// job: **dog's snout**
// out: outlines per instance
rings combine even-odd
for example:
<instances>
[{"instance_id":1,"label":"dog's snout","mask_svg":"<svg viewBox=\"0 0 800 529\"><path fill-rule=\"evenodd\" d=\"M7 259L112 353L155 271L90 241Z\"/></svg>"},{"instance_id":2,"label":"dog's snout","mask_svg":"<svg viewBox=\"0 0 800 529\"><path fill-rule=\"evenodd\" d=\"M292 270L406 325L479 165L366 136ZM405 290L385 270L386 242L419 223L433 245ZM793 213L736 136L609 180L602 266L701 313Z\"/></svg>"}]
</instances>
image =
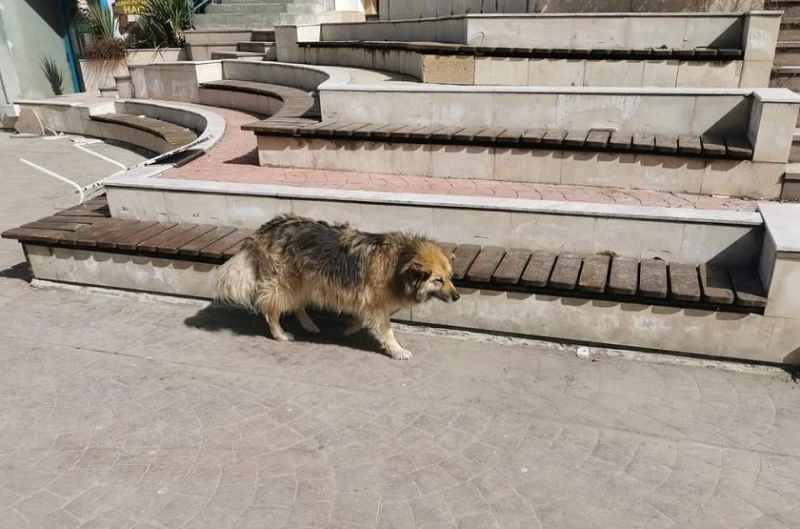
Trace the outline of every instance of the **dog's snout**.
<instances>
[{"instance_id":1,"label":"dog's snout","mask_svg":"<svg viewBox=\"0 0 800 529\"><path fill-rule=\"evenodd\" d=\"M454 292L451 296L451 301L454 302L458 301L460 298L461 297L459 293L458 292Z\"/></svg>"}]
</instances>

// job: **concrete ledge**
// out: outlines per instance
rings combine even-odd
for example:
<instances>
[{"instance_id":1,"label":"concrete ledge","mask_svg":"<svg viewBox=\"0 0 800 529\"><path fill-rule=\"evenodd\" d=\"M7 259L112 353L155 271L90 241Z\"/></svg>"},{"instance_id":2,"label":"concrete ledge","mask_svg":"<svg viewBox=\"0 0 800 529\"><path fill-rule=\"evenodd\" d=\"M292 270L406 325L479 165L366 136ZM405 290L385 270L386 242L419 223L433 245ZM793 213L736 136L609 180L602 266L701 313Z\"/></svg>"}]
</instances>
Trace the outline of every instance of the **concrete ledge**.
<instances>
[{"instance_id":1,"label":"concrete ledge","mask_svg":"<svg viewBox=\"0 0 800 529\"><path fill-rule=\"evenodd\" d=\"M342 141L330 139L309 139L260 135L258 139L259 160L262 165L323 170L332 170L446 178L469 178L536 183L578 185L684 193L774 199L780 198L785 165L778 163L692 158L674 155L620 153L540 149L495 148L491 147L359 141Z\"/></svg>"},{"instance_id":2,"label":"concrete ledge","mask_svg":"<svg viewBox=\"0 0 800 529\"><path fill-rule=\"evenodd\" d=\"M800 362L797 352L800 341L800 328L793 321L750 314L746 315L650 306L628 303L602 302L563 297L480 290L461 289L462 299L447 311L437 310L436 304L430 303L396 315L395 320L571 341L587 342L686 354L763 362L796 364ZM210 299L211 274L216 265L186 261L132 256L106 252L55 248L26 244L24 248L36 279Z\"/></svg>"},{"instance_id":3,"label":"concrete ledge","mask_svg":"<svg viewBox=\"0 0 800 529\"><path fill-rule=\"evenodd\" d=\"M323 220L347 222L367 231L412 230L458 244L495 244L507 247L524 247L564 252L593 253L606 251L637 258L660 257L666 260L694 264L710 262L733 266L751 266L758 262L763 234L761 216L756 213L731 212L508 199L352 191L249 184L229 184L155 178L144 179L120 176L106 184L111 216L131 219L201 223L256 228L277 213L295 213Z\"/></svg>"}]
</instances>

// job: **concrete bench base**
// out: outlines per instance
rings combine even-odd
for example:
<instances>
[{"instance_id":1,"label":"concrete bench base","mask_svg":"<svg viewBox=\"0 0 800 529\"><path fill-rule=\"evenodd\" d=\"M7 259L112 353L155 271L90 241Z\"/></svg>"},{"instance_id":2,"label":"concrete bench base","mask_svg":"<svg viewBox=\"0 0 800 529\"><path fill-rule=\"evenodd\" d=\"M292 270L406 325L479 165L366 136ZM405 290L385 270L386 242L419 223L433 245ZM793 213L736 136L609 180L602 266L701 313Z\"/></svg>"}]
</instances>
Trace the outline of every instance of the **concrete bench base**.
<instances>
[{"instance_id":1,"label":"concrete bench base","mask_svg":"<svg viewBox=\"0 0 800 529\"><path fill-rule=\"evenodd\" d=\"M658 351L762 362L796 364L800 360L794 352L800 341L800 329L793 320L767 317L755 314L739 314L579 299L545 295L461 288L462 299L445 310L432 303L396 314L395 321L445 326L472 330L509 333L517 335L649 349ZM211 274L217 265L177 259L133 256L100 251L58 248L25 244L25 251L36 278L73 284L88 285L207 299L210 295Z\"/></svg>"},{"instance_id":2,"label":"concrete bench base","mask_svg":"<svg viewBox=\"0 0 800 529\"><path fill-rule=\"evenodd\" d=\"M412 175L442 178L462 178L466 175L480 179L654 190L670 192L774 199L780 197L785 164L728 160L707 160L669 155L649 154L628 154L542 149L536 150L408 143L404 144L258 136L259 161L261 165L315 169L367 172L391 175Z\"/></svg>"}]
</instances>

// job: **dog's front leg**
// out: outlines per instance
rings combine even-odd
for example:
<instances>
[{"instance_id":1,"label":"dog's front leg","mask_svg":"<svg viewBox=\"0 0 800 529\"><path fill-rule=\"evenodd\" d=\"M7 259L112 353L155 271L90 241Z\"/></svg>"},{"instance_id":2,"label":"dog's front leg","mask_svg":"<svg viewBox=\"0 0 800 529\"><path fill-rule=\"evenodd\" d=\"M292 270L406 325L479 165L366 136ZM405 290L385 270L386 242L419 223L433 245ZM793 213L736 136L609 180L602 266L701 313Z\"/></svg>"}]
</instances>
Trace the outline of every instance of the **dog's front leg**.
<instances>
[{"instance_id":1,"label":"dog's front leg","mask_svg":"<svg viewBox=\"0 0 800 529\"><path fill-rule=\"evenodd\" d=\"M387 313L378 317L376 321L370 321L366 322L367 326L386 351L390 354L392 358L399 360L405 360L409 359L413 356L411 352L405 349L397 342L392 329L390 317Z\"/></svg>"}]
</instances>

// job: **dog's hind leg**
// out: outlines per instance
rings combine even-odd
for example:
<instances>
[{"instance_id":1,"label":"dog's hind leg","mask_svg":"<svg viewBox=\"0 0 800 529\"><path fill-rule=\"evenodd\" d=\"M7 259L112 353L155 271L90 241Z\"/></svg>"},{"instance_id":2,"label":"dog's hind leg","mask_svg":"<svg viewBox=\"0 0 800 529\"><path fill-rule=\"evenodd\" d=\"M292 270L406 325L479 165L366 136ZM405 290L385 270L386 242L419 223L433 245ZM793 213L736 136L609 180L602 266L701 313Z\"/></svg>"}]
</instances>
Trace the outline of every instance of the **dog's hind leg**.
<instances>
[{"instance_id":1,"label":"dog's hind leg","mask_svg":"<svg viewBox=\"0 0 800 529\"><path fill-rule=\"evenodd\" d=\"M307 313L305 308L301 307L301 308L296 309L294 313L296 318L303 328L306 331L313 334L319 334L320 330L317 325L313 322Z\"/></svg>"},{"instance_id":2,"label":"dog's hind leg","mask_svg":"<svg viewBox=\"0 0 800 529\"><path fill-rule=\"evenodd\" d=\"M381 315L376 315L374 319L366 319L365 325L380 343L385 350L389 353L392 358L399 360L405 360L409 359L413 356L411 352L403 348L397 341L394 335L391 325L390 316L386 313Z\"/></svg>"},{"instance_id":3,"label":"dog's hind leg","mask_svg":"<svg viewBox=\"0 0 800 529\"><path fill-rule=\"evenodd\" d=\"M357 333L363 329L365 325L362 319L357 316L352 316L352 320L344 330L343 332L345 336L351 336Z\"/></svg>"},{"instance_id":4,"label":"dog's hind leg","mask_svg":"<svg viewBox=\"0 0 800 529\"><path fill-rule=\"evenodd\" d=\"M272 288L266 292L259 294L259 302L262 313L265 317L273 338L279 341L293 341L294 337L283 329L280 322L280 318L284 312L287 312L287 304L283 302L282 296Z\"/></svg>"}]
</instances>

